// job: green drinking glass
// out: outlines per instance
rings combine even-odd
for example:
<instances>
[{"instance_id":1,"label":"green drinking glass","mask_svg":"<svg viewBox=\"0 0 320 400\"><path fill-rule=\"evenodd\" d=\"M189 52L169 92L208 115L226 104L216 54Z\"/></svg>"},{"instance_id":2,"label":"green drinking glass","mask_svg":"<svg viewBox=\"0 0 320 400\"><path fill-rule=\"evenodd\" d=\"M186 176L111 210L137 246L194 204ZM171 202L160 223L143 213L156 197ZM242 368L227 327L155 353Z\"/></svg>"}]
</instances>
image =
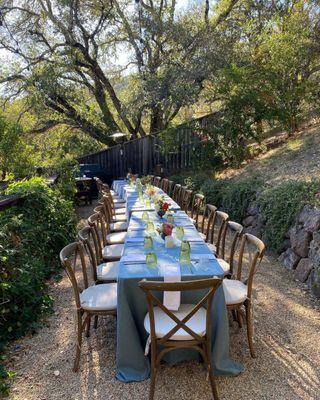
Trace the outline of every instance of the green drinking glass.
<instances>
[{"instance_id":1,"label":"green drinking glass","mask_svg":"<svg viewBox=\"0 0 320 400\"><path fill-rule=\"evenodd\" d=\"M153 252L151 252L146 255L146 263L149 268L157 268L157 257L155 253Z\"/></svg>"},{"instance_id":2,"label":"green drinking glass","mask_svg":"<svg viewBox=\"0 0 320 400\"><path fill-rule=\"evenodd\" d=\"M184 228L179 226L179 227L176 228L176 235L179 240L182 240L184 236Z\"/></svg>"},{"instance_id":3,"label":"green drinking glass","mask_svg":"<svg viewBox=\"0 0 320 400\"><path fill-rule=\"evenodd\" d=\"M171 224L174 224L174 216L171 214L170 213L167 217L167 222Z\"/></svg>"},{"instance_id":4,"label":"green drinking glass","mask_svg":"<svg viewBox=\"0 0 320 400\"><path fill-rule=\"evenodd\" d=\"M180 263L183 264L189 264L191 263L190 254L190 243L187 241L182 241L180 255Z\"/></svg>"},{"instance_id":5,"label":"green drinking glass","mask_svg":"<svg viewBox=\"0 0 320 400\"><path fill-rule=\"evenodd\" d=\"M145 249L149 249L153 248L153 240L150 236L146 236L144 239L144 247Z\"/></svg>"},{"instance_id":6,"label":"green drinking glass","mask_svg":"<svg viewBox=\"0 0 320 400\"><path fill-rule=\"evenodd\" d=\"M151 203L150 199L147 199L145 203L145 204L147 208L151 208Z\"/></svg>"},{"instance_id":7,"label":"green drinking glass","mask_svg":"<svg viewBox=\"0 0 320 400\"><path fill-rule=\"evenodd\" d=\"M155 227L154 228L154 223L152 221L148 221L147 224L146 232L147 231L149 233L154 233Z\"/></svg>"},{"instance_id":8,"label":"green drinking glass","mask_svg":"<svg viewBox=\"0 0 320 400\"><path fill-rule=\"evenodd\" d=\"M144 211L142 214L142 219L144 222L148 222L149 220L149 216L148 212Z\"/></svg>"}]
</instances>

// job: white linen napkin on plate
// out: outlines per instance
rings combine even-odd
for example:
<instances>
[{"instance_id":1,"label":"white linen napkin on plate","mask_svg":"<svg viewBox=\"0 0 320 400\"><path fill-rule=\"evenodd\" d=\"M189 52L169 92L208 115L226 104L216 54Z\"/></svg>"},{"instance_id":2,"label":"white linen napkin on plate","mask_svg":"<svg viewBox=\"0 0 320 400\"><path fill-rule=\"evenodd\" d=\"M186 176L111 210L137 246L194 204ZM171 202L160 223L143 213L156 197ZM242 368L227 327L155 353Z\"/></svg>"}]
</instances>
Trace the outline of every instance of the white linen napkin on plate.
<instances>
[{"instance_id":1,"label":"white linen napkin on plate","mask_svg":"<svg viewBox=\"0 0 320 400\"><path fill-rule=\"evenodd\" d=\"M162 267L162 271L164 278L164 282L181 282L181 276L180 265L176 264L164 264ZM175 311L179 309L181 301L181 292L179 291L171 292L165 291L163 297L163 302L164 306L170 310Z\"/></svg>"}]
</instances>

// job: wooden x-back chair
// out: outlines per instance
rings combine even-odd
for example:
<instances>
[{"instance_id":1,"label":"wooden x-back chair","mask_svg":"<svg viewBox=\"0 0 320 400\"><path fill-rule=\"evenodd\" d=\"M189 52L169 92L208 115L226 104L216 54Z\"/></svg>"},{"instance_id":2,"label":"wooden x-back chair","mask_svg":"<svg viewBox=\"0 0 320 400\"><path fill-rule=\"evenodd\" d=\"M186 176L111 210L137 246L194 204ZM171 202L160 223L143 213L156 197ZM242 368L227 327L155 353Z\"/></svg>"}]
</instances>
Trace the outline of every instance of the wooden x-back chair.
<instances>
[{"instance_id":1,"label":"wooden x-back chair","mask_svg":"<svg viewBox=\"0 0 320 400\"><path fill-rule=\"evenodd\" d=\"M191 201L193 192L191 192L193 191L186 188L188 187L182 187L180 201L180 205L181 209L187 213L188 213L189 208Z\"/></svg>"},{"instance_id":2,"label":"wooden x-back chair","mask_svg":"<svg viewBox=\"0 0 320 400\"><path fill-rule=\"evenodd\" d=\"M116 315L117 309L117 283L112 283L94 286L88 286L88 280L87 269L83 246L80 242L74 242L63 248L60 253L60 260L72 284L77 312L77 331L76 354L73 369L76 373L78 371L80 358L83 332L86 331L87 338L90 333L90 322L92 317L111 315ZM81 278L79 279L76 273L76 268L79 260L82 272L82 279L83 283L81 286Z\"/></svg>"},{"instance_id":3,"label":"wooden x-back chair","mask_svg":"<svg viewBox=\"0 0 320 400\"><path fill-rule=\"evenodd\" d=\"M170 181L166 178L163 178L161 182L161 188L164 192L168 194L169 182Z\"/></svg>"},{"instance_id":4,"label":"wooden x-back chair","mask_svg":"<svg viewBox=\"0 0 320 400\"><path fill-rule=\"evenodd\" d=\"M174 201L178 204L180 203L180 198L182 186L179 184L175 184L173 191L172 197Z\"/></svg>"},{"instance_id":5,"label":"wooden x-back chair","mask_svg":"<svg viewBox=\"0 0 320 400\"><path fill-rule=\"evenodd\" d=\"M220 257L221 245L221 241L225 226L226 223L229 218L229 216L227 213L217 210L215 212L211 213L210 218L208 222L208 230L209 228L208 237L208 242L211 246L211 250L219 257Z\"/></svg>"},{"instance_id":6,"label":"wooden x-back chair","mask_svg":"<svg viewBox=\"0 0 320 400\"><path fill-rule=\"evenodd\" d=\"M160 183L162 178L159 176L155 176L154 178L153 185L159 187L160 187Z\"/></svg>"},{"instance_id":7,"label":"wooden x-back chair","mask_svg":"<svg viewBox=\"0 0 320 400\"><path fill-rule=\"evenodd\" d=\"M220 258L218 260L220 264L223 268L226 274L232 276L234 267L234 259L238 249L240 243L240 239L243 231L243 226L240 224L233 221L228 220L225 224L222 235L220 243L221 243L219 253Z\"/></svg>"},{"instance_id":8,"label":"wooden x-back chair","mask_svg":"<svg viewBox=\"0 0 320 400\"><path fill-rule=\"evenodd\" d=\"M169 180L168 183L169 181L168 185L168 189L167 193L171 198L172 196L172 195L175 183L174 182L174 181Z\"/></svg>"},{"instance_id":9,"label":"wooden x-back chair","mask_svg":"<svg viewBox=\"0 0 320 400\"><path fill-rule=\"evenodd\" d=\"M244 233L242 236L237 259L234 264L236 264L236 271L234 271L235 279L224 279L223 286L227 308L227 309L232 311L241 328L244 316L246 320L248 342L251 356L256 358L256 354L254 346L253 327L254 320L253 317L253 299L252 295L253 283L253 279L258 266L261 262L265 252L265 246L263 242L252 234Z\"/></svg>"},{"instance_id":10,"label":"wooden x-back chair","mask_svg":"<svg viewBox=\"0 0 320 400\"><path fill-rule=\"evenodd\" d=\"M217 206L216 208L215 206L210 204L206 204L204 210L202 219L200 232L203 239L208 243L210 231L210 224L212 221L214 214L217 210Z\"/></svg>"},{"instance_id":11,"label":"wooden x-back chair","mask_svg":"<svg viewBox=\"0 0 320 400\"><path fill-rule=\"evenodd\" d=\"M191 209L191 217L194 221L195 225L198 230L199 227L199 217L203 210L205 202L205 196L201 194L197 193L196 193L193 198Z\"/></svg>"},{"instance_id":12,"label":"wooden x-back chair","mask_svg":"<svg viewBox=\"0 0 320 400\"><path fill-rule=\"evenodd\" d=\"M211 313L212 305L212 300L215 292L222 282L220 279L211 278L209 279L166 283L168 282L151 281L141 280L139 285L146 295L148 308L148 313L146 316L144 325L146 330L150 335L151 341L151 378L149 400L153 399L155 390L156 374L163 356L170 351L180 348L189 348L198 351L207 365L208 369L211 387L214 399L218 400L218 395L213 372L211 353L212 325L212 317ZM174 311L170 311L156 296L153 292L176 291L198 291L206 289L206 293L197 304L185 304L180 306L179 311L179 315L183 319L179 319ZM192 319L196 314L197 318Z\"/></svg>"}]
</instances>

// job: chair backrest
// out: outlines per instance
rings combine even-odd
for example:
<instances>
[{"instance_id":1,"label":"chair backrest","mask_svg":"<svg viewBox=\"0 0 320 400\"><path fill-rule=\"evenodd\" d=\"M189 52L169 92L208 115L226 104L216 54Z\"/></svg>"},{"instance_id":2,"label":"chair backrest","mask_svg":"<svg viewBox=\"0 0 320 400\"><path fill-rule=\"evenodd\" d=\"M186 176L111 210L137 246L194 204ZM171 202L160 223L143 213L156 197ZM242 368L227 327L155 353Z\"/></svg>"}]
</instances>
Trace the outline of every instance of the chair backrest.
<instances>
[{"instance_id":1,"label":"chair backrest","mask_svg":"<svg viewBox=\"0 0 320 400\"><path fill-rule=\"evenodd\" d=\"M169 180L168 183L169 181L168 186L168 190L167 194L171 197L172 197L174 186L175 185L174 181Z\"/></svg>"},{"instance_id":2,"label":"chair backrest","mask_svg":"<svg viewBox=\"0 0 320 400\"><path fill-rule=\"evenodd\" d=\"M185 211L187 213L191 202L193 191L188 189L186 188L188 187L182 187L180 199L180 203L181 209Z\"/></svg>"},{"instance_id":3,"label":"chair backrest","mask_svg":"<svg viewBox=\"0 0 320 400\"><path fill-rule=\"evenodd\" d=\"M166 178L163 178L161 182L161 188L164 192L168 194L169 182L170 181Z\"/></svg>"},{"instance_id":4,"label":"chair backrest","mask_svg":"<svg viewBox=\"0 0 320 400\"><path fill-rule=\"evenodd\" d=\"M198 228L199 222L199 216L202 211L203 207L204 209L205 200L205 196L201 194L198 193L194 195L192 203L191 214L191 219L192 217L195 221L197 229Z\"/></svg>"},{"instance_id":5,"label":"chair backrest","mask_svg":"<svg viewBox=\"0 0 320 400\"><path fill-rule=\"evenodd\" d=\"M146 295L150 320L151 345L156 345L156 341L161 345L165 344L179 329L182 329L189 334L192 338L198 342L203 342L211 339L212 316L211 314L212 300L216 290L222 284L222 279L210 278L206 279L189 281L173 282L149 281L143 280L139 282L139 287L144 291ZM187 315L181 320L177 317L166 307L163 304L153 292L176 291L206 291L203 296ZM157 340L155 331L154 305L156 305L175 322L175 326L167 333L162 338ZM187 323L198 310L203 306L207 309L206 320L206 337L199 336L199 335L187 326Z\"/></svg>"},{"instance_id":6,"label":"chair backrest","mask_svg":"<svg viewBox=\"0 0 320 400\"><path fill-rule=\"evenodd\" d=\"M178 204L180 203L180 195L182 187L181 184L175 184L173 191L173 193L172 197L174 201Z\"/></svg>"},{"instance_id":7,"label":"chair backrest","mask_svg":"<svg viewBox=\"0 0 320 400\"><path fill-rule=\"evenodd\" d=\"M208 241L209 237L210 222L212 221L213 215L217 210L217 206L216 208L215 206L210 204L206 204L204 209L203 216L201 224L201 231L206 237L206 239L204 240Z\"/></svg>"},{"instance_id":8,"label":"chair backrest","mask_svg":"<svg viewBox=\"0 0 320 400\"><path fill-rule=\"evenodd\" d=\"M78 237L84 248L90 261L91 265L92 273L94 282L97 282L97 265L100 264L101 260L99 257L99 249L98 240L94 230L92 226L87 226L83 228L78 232Z\"/></svg>"},{"instance_id":9,"label":"chair backrest","mask_svg":"<svg viewBox=\"0 0 320 400\"><path fill-rule=\"evenodd\" d=\"M94 177L94 179L98 188L99 192L100 192L102 191L103 183L100 178L96 177Z\"/></svg>"},{"instance_id":10,"label":"chair backrest","mask_svg":"<svg viewBox=\"0 0 320 400\"><path fill-rule=\"evenodd\" d=\"M106 222L103 216L103 215L102 211L97 210L97 206L96 208L97 212L88 217L88 225L92 227L98 240L99 253L100 254L102 259L102 247L106 246L106 239L107 233Z\"/></svg>"},{"instance_id":11,"label":"chair backrest","mask_svg":"<svg viewBox=\"0 0 320 400\"><path fill-rule=\"evenodd\" d=\"M211 217L208 222L209 228L208 242L214 244L216 247L216 251L217 255L220 255L220 247L222 235L224 230L226 221L229 219L229 215L227 213L217 210L212 214L211 213Z\"/></svg>"},{"instance_id":12,"label":"chair backrest","mask_svg":"<svg viewBox=\"0 0 320 400\"><path fill-rule=\"evenodd\" d=\"M154 186L160 187L161 177L159 176L155 176L154 179L154 183L153 181Z\"/></svg>"},{"instance_id":13,"label":"chair backrest","mask_svg":"<svg viewBox=\"0 0 320 400\"><path fill-rule=\"evenodd\" d=\"M73 242L66 246L61 250L59 255L61 263L67 274L72 284L73 289L75 298L76 306L79 310L81 308L80 299L81 288L81 284L78 280L75 272L77 264L79 257L82 272L83 282L84 288L88 288L88 280L86 264L83 247L80 242Z\"/></svg>"},{"instance_id":14,"label":"chair backrest","mask_svg":"<svg viewBox=\"0 0 320 400\"><path fill-rule=\"evenodd\" d=\"M237 260L237 269L234 275L235 275L236 279L242 281L247 284L248 292L248 298L251 298L253 279L254 275L256 271L257 267L260 263L264 255L265 251L265 245L260 239L255 236L245 232L242 236L240 245L239 250L239 256Z\"/></svg>"},{"instance_id":15,"label":"chair backrest","mask_svg":"<svg viewBox=\"0 0 320 400\"><path fill-rule=\"evenodd\" d=\"M243 226L240 224L233 221L228 220L225 224L221 240L221 245L219 249L219 256L228 262L230 266L230 273L233 274L234 258L236 252L238 248L243 230Z\"/></svg>"}]
</instances>

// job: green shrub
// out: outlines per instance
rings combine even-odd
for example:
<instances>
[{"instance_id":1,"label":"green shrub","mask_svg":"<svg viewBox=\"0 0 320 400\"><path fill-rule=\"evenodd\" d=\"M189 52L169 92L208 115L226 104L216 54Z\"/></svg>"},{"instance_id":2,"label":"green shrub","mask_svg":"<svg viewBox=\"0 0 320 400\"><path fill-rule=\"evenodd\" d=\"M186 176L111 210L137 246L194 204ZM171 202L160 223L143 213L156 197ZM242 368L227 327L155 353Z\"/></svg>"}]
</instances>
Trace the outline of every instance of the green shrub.
<instances>
[{"instance_id":1,"label":"green shrub","mask_svg":"<svg viewBox=\"0 0 320 400\"><path fill-rule=\"evenodd\" d=\"M304 181L296 181L290 180L280 184L280 185L265 190L259 198L259 204L264 224L265 224L264 239L267 245L277 251L279 251L281 247L287 231L292 227L299 212L305 204L312 204L316 202L315 194L319 191L320 185L319 181L308 182Z\"/></svg>"},{"instance_id":2,"label":"green shrub","mask_svg":"<svg viewBox=\"0 0 320 400\"><path fill-rule=\"evenodd\" d=\"M227 184L226 181L221 180L217 180L207 179L202 185L200 190L206 198L206 202L214 205L217 207L221 207L223 202L223 197L225 188Z\"/></svg>"},{"instance_id":3,"label":"green shrub","mask_svg":"<svg viewBox=\"0 0 320 400\"><path fill-rule=\"evenodd\" d=\"M65 200L58 191L47 187L42 178L32 178L32 179L11 184L6 191L7 194L16 194L24 197L24 202L22 206L12 207L0 213L0 343L0 350L10 340L15 339L29 331L36 329L39 319L50 310L52 299L48 294L46 280L50 277L59 273L60 267L58 256L60 249L75 238L75 217L72 202Z\"/></svg>"}]
</instances>

